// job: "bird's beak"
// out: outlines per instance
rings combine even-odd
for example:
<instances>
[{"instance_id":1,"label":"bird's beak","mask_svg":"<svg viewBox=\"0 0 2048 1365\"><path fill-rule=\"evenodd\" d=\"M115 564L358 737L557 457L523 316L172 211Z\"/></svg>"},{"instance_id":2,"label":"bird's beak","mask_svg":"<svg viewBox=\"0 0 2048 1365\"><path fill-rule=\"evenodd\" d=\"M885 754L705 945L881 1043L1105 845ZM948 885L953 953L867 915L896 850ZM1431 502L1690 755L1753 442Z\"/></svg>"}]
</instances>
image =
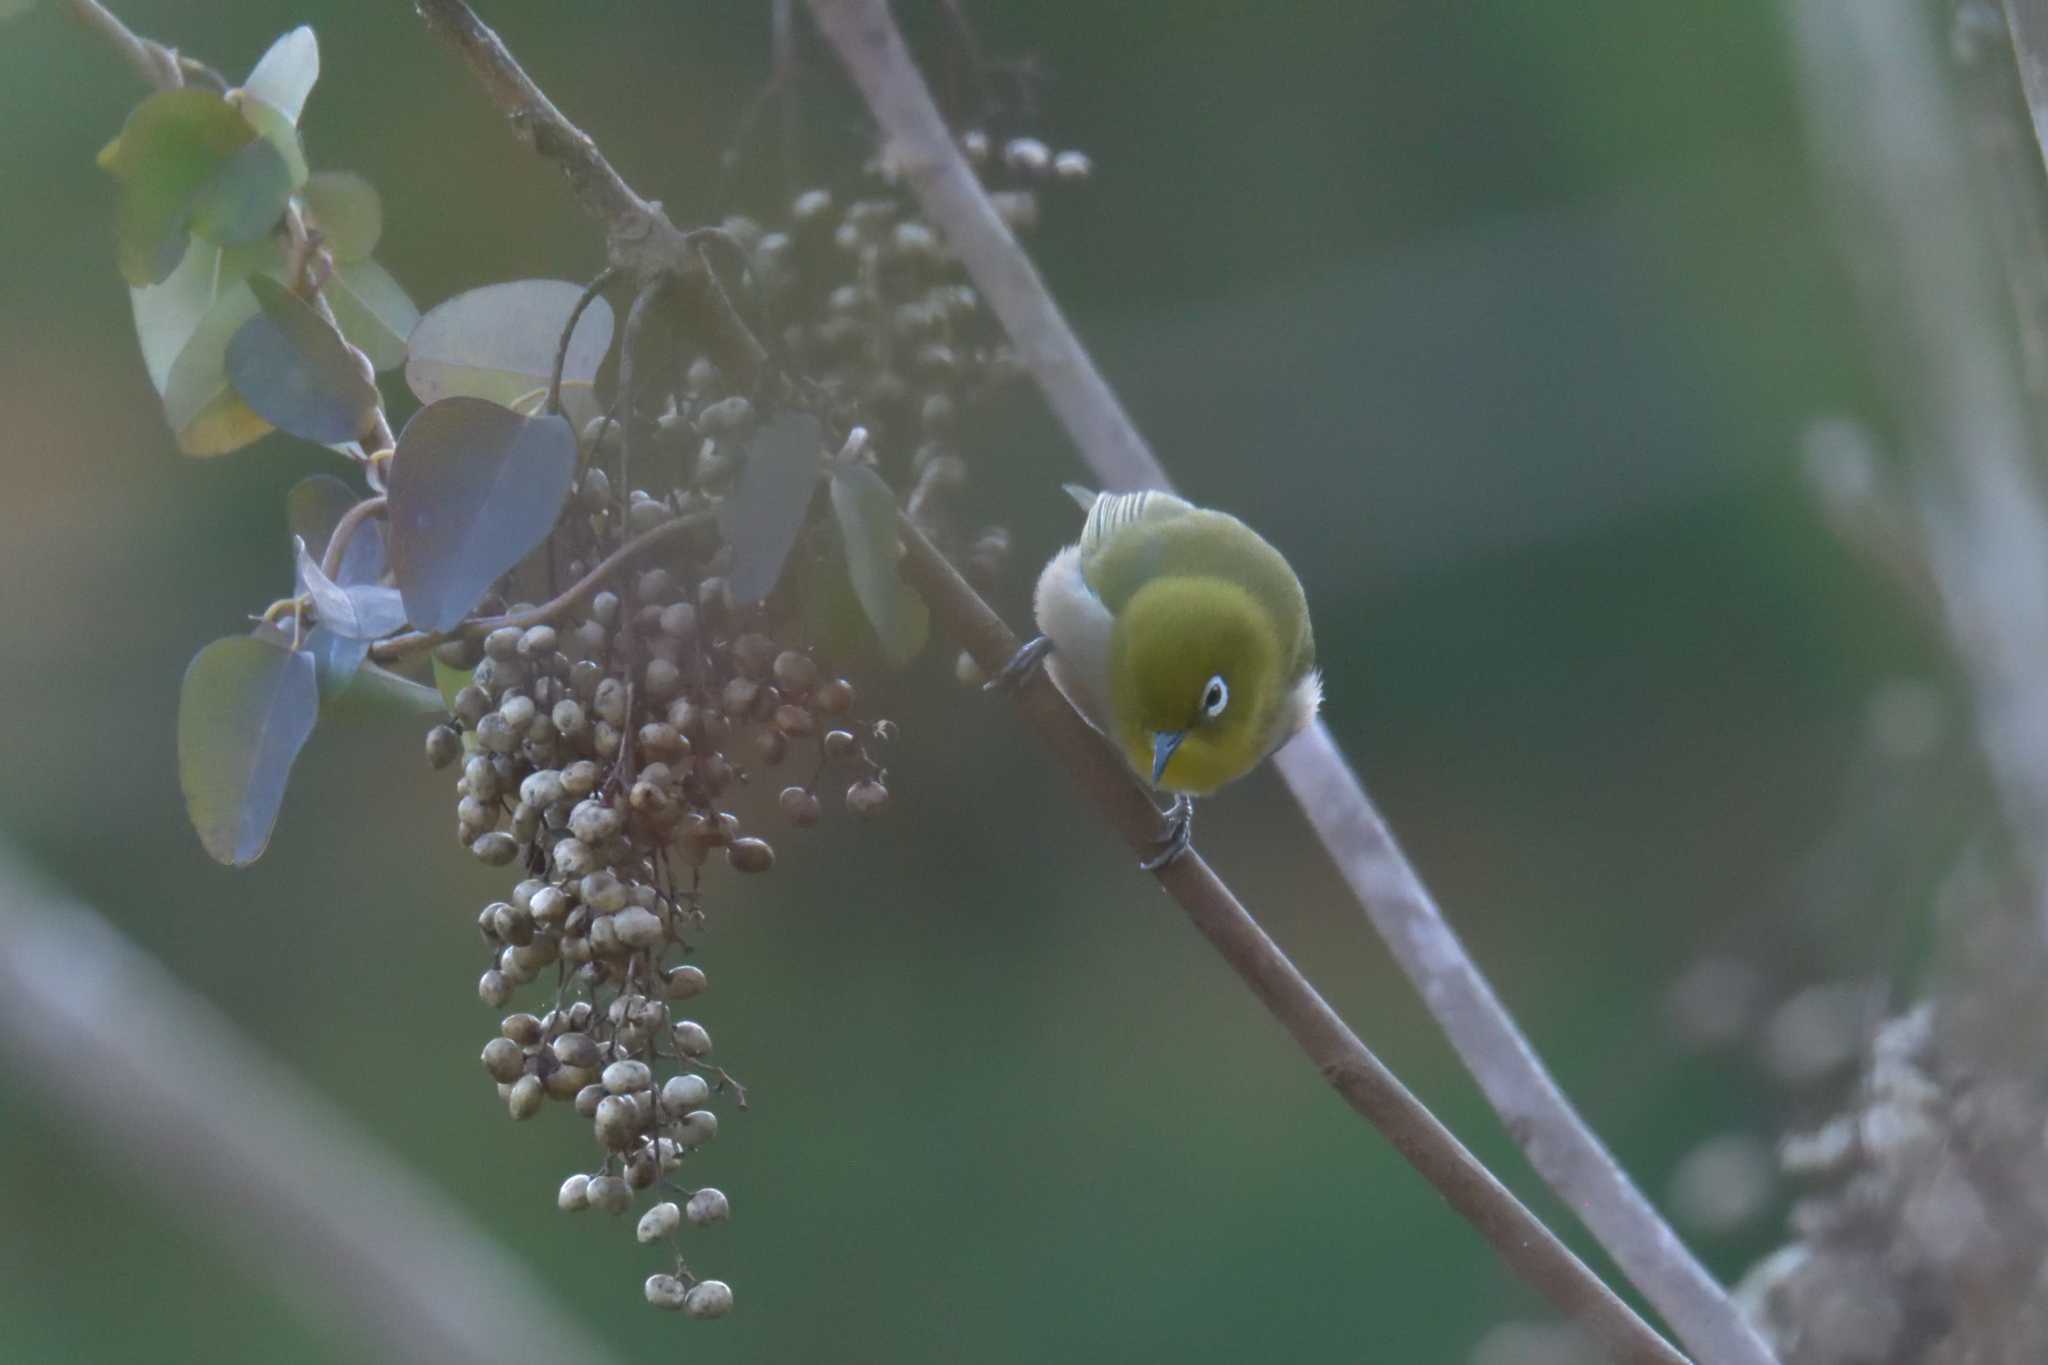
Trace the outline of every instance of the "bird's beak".
<instances>
[{"instance_id":1,"label":"bird's beak","mask_svg":"<svg viewBox=\"0 0 2048 1365\"><path fill-rule=\"evenodd\" d=\"M1153 734L1154 762L1152 777L1152 784L1157 787L1171 758L1186 737L1186 731L1162 732Z\"/></svg>"}]
</instances>

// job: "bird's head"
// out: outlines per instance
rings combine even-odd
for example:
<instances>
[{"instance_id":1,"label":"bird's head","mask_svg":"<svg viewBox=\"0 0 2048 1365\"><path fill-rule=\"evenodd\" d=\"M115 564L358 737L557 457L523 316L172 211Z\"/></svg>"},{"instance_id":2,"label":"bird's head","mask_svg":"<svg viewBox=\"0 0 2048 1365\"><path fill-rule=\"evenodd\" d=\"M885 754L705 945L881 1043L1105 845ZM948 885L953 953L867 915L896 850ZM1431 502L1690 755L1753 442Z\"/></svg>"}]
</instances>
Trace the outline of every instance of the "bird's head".
<instances>
[{"instance_id":1,"label":"bird's head","mask_svg":"<svg viewBox=\"0 0 2048 1365\"><path fill-rule=\"evenodd\" d=\"M1119 615L1112 647L1110 682L1117 740L1134 768L1163 790L1204 796L1249 771L1264 757L1274 712L1286 689L1285 662L1272 617L1245 588L1225 579L1195 576L1162 576L1141 587Z\"/></svg>"}]
</instances>

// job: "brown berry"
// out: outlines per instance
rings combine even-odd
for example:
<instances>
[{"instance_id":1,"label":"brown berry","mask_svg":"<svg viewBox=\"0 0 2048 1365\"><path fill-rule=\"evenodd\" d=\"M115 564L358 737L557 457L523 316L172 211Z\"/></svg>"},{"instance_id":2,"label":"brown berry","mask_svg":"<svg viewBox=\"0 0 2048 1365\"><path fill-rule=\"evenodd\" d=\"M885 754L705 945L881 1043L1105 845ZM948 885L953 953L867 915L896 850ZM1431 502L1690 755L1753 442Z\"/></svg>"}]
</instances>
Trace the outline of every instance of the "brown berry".
<instances>
[{"instance_id":1,"label":"brown berry","mask_svg":"<svg viewBox=\"0 0 2048 1365\"><path fill-rule=\"evenodd\" d=\"M889 793L885 785L877 780L870 778L858 781L851 785L846 794L847 807L855 814L864 818L872 818L880 815L886 808L889 801Z\"/></svg>"},{"instance_id":2,"label":"brown berry","mask_svg":"<svg viewBox=\"0 0 2048 1365\"><path fill-rule=\"evenodd\" d=\"M784 651L775 657L772 669L774 681L784 692L801 694L807 692L817 685L819 674L816 663L806 655L796 651Z\"/></svg>"},{"instance_id":3,"label":"brown berry","mask_svg":"<svg viewBox=\"0 0 2048 1365\"><path fill-rule=\"evenodd\" d=\"M833 679L819 686L813 701L818 710L829 715L844 715L852 710L855 702L855 692L851 683L844 679Z\"/></svg>"},{"instance_id":4,"label":"brown berry","mask_svg":"<svg viewBox=\"0 0 2048 1365\"><path fill-rule=\"evenodd\" d=\"M773 867L774 855L772 847L767 841L753 837L743 837L733 841L727 850L727 860L735 870L745 873L758 873L766 871Z\"/></svg>"},{"instance_id":5,"label":"brown berry","mask_svg":"<svg viewBox=\"0 0 2048 1365\"><path fill-rule=\"evenodd\" d=\"M821 806L816 795L803 787L792 785L783 789L779 795L778 801L784 817L794 826L803 828L815 825L820 818Z\"/></svg>"}]
</instances>

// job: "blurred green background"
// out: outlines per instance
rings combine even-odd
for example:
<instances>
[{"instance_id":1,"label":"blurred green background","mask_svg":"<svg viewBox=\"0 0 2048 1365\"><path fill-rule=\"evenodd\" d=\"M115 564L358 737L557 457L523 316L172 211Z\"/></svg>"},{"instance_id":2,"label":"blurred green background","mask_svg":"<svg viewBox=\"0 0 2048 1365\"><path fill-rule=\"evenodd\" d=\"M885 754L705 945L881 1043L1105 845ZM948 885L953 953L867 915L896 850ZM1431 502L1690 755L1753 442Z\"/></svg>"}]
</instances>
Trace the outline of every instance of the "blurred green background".
<instances>
[{"instance_id":1,"label":"blurred green background","mask_svg":"<svg viewBox=\"0 0 2048 1365\"><path fill-rule=\"evenodd\" d=\"M1741 1049L1699 1057L1667 1028L1666 988L1705 956L1743 949L1774 999L1806 981L1901 971L1914 903L1862 855L1923 872L1976 798L1967 780L1914 786L1933 822L1870 806L1897 776L1871 757L1870 701L1943 667L1920 622L1821 525L1798 471L1799 433L1814 414L1871 407L1848 298L1815 198L1774 5L1300 3L1131 5L973 3L984 46L1043 64L1041 134L1095 158L1093 182L1052 196L1035 246L1052 286L1186 491L1241 514L1289 552L1308 587L1328 678L1328 719L1476 955L1595 1126L1660 1201L1686 1153L1713 1135L1773 1136L1789 1110ZM178 800L172 721L188 657L289 587L284 492L333 458L280 437L211 463L178 457L139 359L111 245L112 186L91 161L142 92L127 67L47 1L0 32L0 414L0 622L9 761L0 828L498 1233L629 1358L870 1361L1463 1360L1492 1323L1542 1308L1314 1074L1000 707L958 689L938 648L908 678L869 682L901 727L889 819L783 836L778 874L715 902L704 1019L754 1096L694 1172L733 1197L735 1222L699 1236L698 1269L732 1281L741 1307L721 1324L682 1323L639 1303L651 1259L620 1225L558 1215L552 1191L591 1151L566 1115L511 1126L475 1060L496 1016L476 1001L475 909L505 882L452 844L451 781L425 768L414 723L326 725L303 757L269 855L240 873L205 859ZM296 23L317 27L325 70L302 124L314 166L365 172L387 199L382 258L425 306L473 285L529 275L586 278L602 263L600 237L402 3L116 4L131 24L237 75ZM349 1361L357 1350L218 1247L146 1150L110 1168L19 1078L0 1127L0 1356L10 1361ZM559 104L680 221L710 216L719 154L767 70L765 4L540 4L480 6ZM1483 1106L1268 773L1204 806L1200 847L1360 1031L1472 1146L1583 1247ZM1083 472L1030 391L978 420L973 515L1012 526L1020 554L1002 605L1021 622L1032 567L1074 529L1058 484ZM812 163L859 149L860 119L824 49L805 35ZM1774 1244L1776 1204L1697 1245L1725 1277ZM137 1036L135 1047L176 1068L178 1039Z\"/></svg>"}]
</instances>

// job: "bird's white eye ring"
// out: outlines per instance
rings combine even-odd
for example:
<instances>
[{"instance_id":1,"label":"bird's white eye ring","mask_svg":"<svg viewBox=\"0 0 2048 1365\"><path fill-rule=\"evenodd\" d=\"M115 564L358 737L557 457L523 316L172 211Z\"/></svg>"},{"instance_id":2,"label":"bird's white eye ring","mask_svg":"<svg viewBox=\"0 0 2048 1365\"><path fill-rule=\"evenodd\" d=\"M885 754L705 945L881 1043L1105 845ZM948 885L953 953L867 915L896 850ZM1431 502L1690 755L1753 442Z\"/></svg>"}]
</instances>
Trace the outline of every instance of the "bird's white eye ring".
<instances>
[{"instance_id":1,"label":"bird's white eye ring","mask_svg":"<svg viewBox=\"0 0 2048 1365\"><path fill-rule=\"evenodd\" d=\"M1219 675L1211 677L1205 688L1202 699L1202 713L1205 719L1214 719L1222 713L1228 704L1229 690L1225 680Z\"/></svg>"}]
</instances>

